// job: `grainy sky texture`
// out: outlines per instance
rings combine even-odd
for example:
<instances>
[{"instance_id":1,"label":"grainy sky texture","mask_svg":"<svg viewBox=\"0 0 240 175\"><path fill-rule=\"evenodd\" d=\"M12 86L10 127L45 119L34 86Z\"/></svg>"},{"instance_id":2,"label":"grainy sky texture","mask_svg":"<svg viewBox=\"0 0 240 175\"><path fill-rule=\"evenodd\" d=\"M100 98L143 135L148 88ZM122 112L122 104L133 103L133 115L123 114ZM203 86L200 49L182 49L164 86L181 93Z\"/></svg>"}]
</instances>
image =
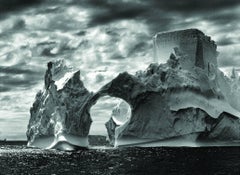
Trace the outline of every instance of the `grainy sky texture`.
<instances>
[{"instance_id":1,"label":"grainy sky texture","mask_svg":"<svg viewBox=\"0 0 240 175\"><path fill-rule=\"evenodd\" d=\"M67 63L81 69L83 82L90 91L95 91L118 74L119 72L128 71L132 73L138 70L144 69L153 61L152 36L156 33L161 31L182 29L189 28L198 28L208 35L217 42L220 53L218 60L219 65L221 69L227 72L231 67L240 67L240 29L240 0L201 0L201 1L189 0L71 0L0 0L0 139L6 138L11 139L25 139L25 133L29 117L29 111L37 91L43 88L43 78L46 67L46 63L51 60L60 59L65 59Z\"/></svg>"}]
</instances>

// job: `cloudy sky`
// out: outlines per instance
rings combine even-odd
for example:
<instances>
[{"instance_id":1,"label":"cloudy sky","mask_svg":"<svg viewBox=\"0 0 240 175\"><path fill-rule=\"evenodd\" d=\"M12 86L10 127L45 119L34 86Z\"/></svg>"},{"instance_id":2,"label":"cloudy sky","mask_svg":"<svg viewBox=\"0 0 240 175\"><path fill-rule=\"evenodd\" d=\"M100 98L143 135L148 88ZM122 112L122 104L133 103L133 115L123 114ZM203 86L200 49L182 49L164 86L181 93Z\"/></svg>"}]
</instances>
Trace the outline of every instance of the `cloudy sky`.
<instances>
[{"instance_id":1,"label":"cloudy sky","mask_svg":"<svg viewBox=\"0 0 240 175\"><path fill-rule=\"evenodd\" d=\"M95 91L104 84L109 81L120 72L127 71L133 73L138 70L146 68L148 64L153 61L152 36L156 33L161 31L191 28L198 28L211 37L217 42L220 53L218 60L219 66L226 72L232 67L240 67L240 29L240 0L201 0L201 1L189 0L71 0L0 0L0 139L25 139L25 133L29 117L29 111L37 91L43 88L43 78L46 67L46 63L51 60L60 59L65 59L68 64L81 69L83 82L90 91ZM94 108L101 110L99 106Z\"/></svg>"}]
</instances>

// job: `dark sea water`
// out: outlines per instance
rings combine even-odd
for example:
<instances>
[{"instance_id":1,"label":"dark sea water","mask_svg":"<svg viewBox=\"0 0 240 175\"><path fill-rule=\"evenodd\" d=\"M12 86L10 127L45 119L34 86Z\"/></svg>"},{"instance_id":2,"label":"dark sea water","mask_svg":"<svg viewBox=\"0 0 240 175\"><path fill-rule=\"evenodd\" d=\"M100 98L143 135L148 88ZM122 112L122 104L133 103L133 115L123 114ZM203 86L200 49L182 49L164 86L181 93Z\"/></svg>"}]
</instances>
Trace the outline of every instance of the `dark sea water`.
<instances>
[{"instance_id":1,"label":"dark sea water","mask_svg":"<svg viewBox=\"0 0 240 175\"><path fill-rule=\"evenodd\" d=\"M138 147L132 148L121 148L115 149L107 147L102 148L98 147L83 151L68 152L53 150L45 150L29 148L19 145L2 145L0 151L0 174L83 174L107 174L119 174L123 175L128 174L148 174L152 175L157 174L173 174L206 175L210 174L219 175L228 175L232 174L240 175L240 147L204 147L200 148L178 147L174 147L142 148Z\"/></svg>"}]
</instances>

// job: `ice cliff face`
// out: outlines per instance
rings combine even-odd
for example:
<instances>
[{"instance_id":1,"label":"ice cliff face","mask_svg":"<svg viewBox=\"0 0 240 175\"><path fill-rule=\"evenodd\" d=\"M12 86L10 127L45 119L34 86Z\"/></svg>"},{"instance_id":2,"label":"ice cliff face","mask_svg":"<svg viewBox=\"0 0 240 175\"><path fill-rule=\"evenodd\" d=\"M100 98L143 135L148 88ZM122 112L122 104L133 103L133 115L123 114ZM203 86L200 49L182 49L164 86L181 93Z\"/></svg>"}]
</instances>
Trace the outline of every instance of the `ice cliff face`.
<instances>
[{"instance_id":1,"label":"ice cliff face","mask_svg":"<svg viewBox=\"0 0 240 175\"><path fill-rule=\"evenodd\" d=\"M161 64L153 63L144 71L138 71L134 76L125 72L121 73L95 93L90 93L84 86L80 78L80 71L74 71L68 68L60 61L48 64L48 68L45 75L45 88L36 95L36 99L30 111L31 115L27 133L29 144L30 145L46 148L64 147L59 143L70 143L71 148L75 145L85 147L88 145L87 137L91 123L91 118L89 111L99 98L106 95L123 99L123 102L118 105L113 111L112 115L106 125L110 142L115 146L128 145L157 145L160 141L172 138L184 136L189 137L192 141L201 140L240 140L240 98L239 79L233 70L233 75L231 79L227 77L218 69L217 65L209 64L206 69L196 66L189 69L182 67L180 59L187 60L186 54L181 52L179 48L174 48L166 64Z\"/></svg>"},{"instance_id":2,"label":"ice cliff face","mask_svg":"<svg viewBox=\"0 0 240 175\"><path fill-rule=\"evenodd\" d=\"M88 102L88 100L92 95L84 86L80 78L80 71L75 71L71 69L66 67L63 61L59 61L55 62L48 62L48 68L45 74L45 86L43 90L38 92L36 96L35 101L32 106L30 110L31 116L29 122L27 133L28 140L28 144L32 146L36 146L45 148L48 147L53 147L58 141L62 141L67 140L71 143L80 146L87 146L87 138L90 126L92 122L88 111L83 109L84 104Z\"/></svg>"}]
</instances>

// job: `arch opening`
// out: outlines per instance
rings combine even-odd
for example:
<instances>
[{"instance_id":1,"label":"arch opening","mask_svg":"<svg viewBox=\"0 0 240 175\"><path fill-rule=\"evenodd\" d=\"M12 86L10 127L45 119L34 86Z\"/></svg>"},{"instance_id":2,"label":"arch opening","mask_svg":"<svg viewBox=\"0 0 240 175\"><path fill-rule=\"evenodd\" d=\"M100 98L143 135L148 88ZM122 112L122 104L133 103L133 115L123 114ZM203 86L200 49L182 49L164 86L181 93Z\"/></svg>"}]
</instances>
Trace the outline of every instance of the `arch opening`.
<instances>
[{"instance_id":1,"label":"arch opening","mask_svg":"<svg viewBox=\"0 0 240 175\"><path fill-rule=\"evenodd\" d=\"M131 106L124 100L118 97L104 96L105 97L100 97L97 101L97 103L90 108L90 115L92 120L92 124L89 131L89 139L90 145L95 146L105 146L114 145L114 143L110 141L114 139L110 138L115 136L115 131L116 130L125 124L130 120L132 114L131 113Z\"/></svg>"}]
</instances>

